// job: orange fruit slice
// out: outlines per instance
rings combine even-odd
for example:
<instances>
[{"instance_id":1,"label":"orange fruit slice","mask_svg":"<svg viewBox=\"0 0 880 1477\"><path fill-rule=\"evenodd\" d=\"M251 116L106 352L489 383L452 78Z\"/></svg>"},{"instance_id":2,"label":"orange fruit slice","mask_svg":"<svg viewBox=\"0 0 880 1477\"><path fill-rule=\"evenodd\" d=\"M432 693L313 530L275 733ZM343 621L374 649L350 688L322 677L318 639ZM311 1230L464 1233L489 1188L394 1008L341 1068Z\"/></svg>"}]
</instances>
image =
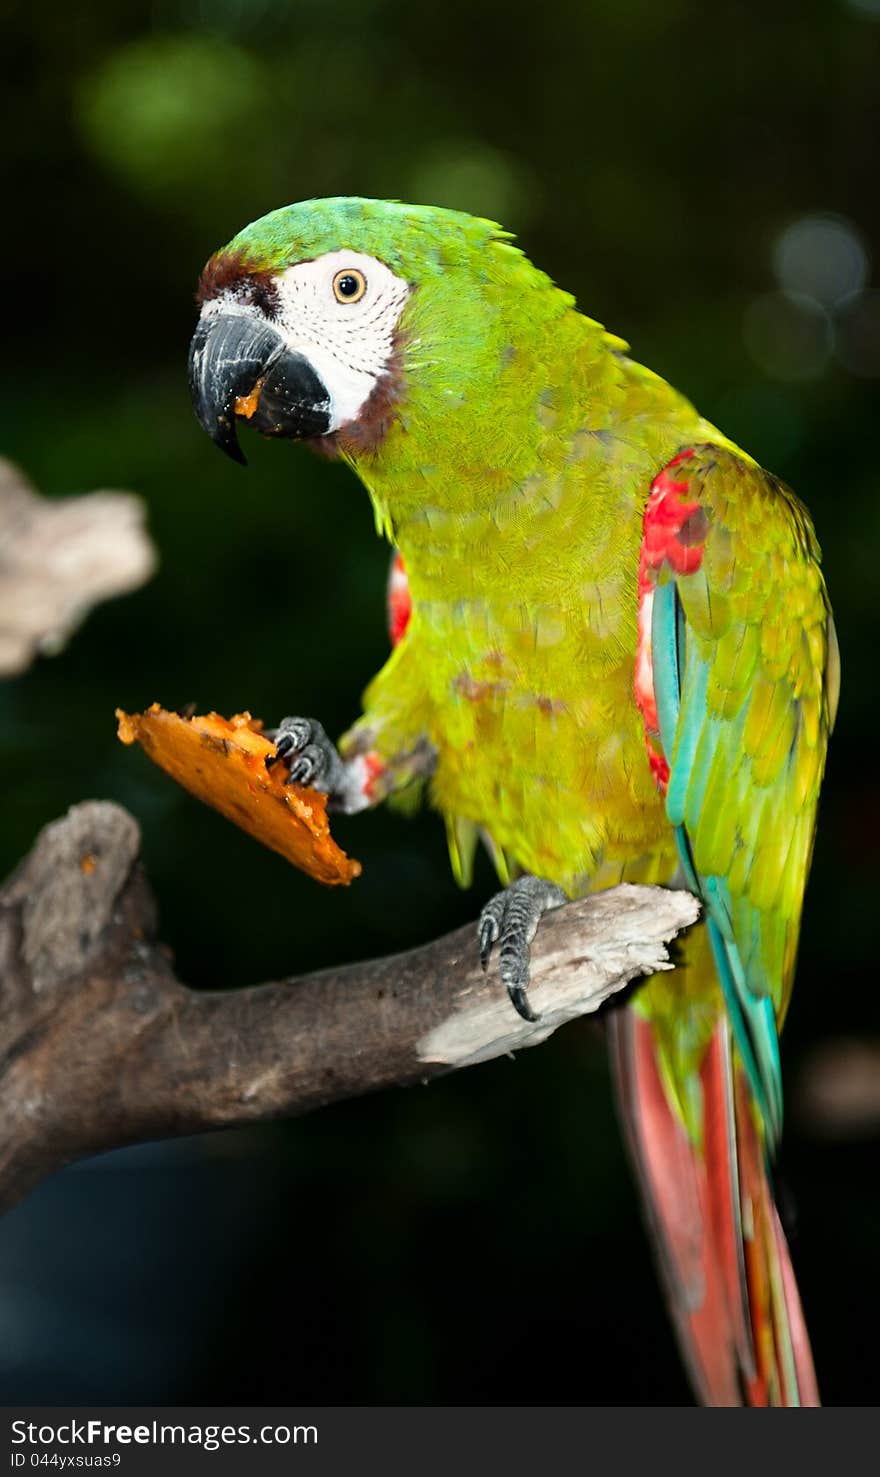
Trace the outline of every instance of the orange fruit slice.
<instances>
[{"instance_id":1,"label":"orange fruit slice","mask_svg":"<svg viewBox=\"0 0 880 1477\"><path fill-rule=\"evenodd\" d=\"M118 736L124 744L139 743L151 759L194 796L208 804L266 846L278 852L298 868L326 885L347 884L362 871L360 862L347 857L331 837L324 793L283 783L284 765L266 769L265 758L274 753L274 745L262 734L262 724L245 712L226 719L215 713L184 718L155 704L142 714L129 714L117 708Z\"/></svg>"}]
</instances>

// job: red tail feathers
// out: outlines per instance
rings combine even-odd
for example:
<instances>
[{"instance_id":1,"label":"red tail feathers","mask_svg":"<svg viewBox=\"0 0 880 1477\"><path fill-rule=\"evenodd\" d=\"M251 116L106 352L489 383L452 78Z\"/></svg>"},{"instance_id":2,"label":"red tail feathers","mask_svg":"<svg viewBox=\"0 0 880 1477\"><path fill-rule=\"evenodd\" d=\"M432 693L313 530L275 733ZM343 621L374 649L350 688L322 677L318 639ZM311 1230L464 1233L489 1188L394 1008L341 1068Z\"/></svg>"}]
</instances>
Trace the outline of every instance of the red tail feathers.
<instances>
[{"instance_id":1,"label":"red tail feathers","mask_svg":"<svg viewBox=\"0 0 880 1477\"><path fill-rule=\"evenodd\" d=\"M639 1177L647 1215L680 1344L698 1399L711 1406L788 1406L820 1404L810 1346L791 1261L767 1177L762 1143L745 1077L733 1056L727 1019L721 1016L701 1068L703 1142L694 1144L668 1098L662 1083L651 1024L629 1007L609 1015L611 1053L627 1141Z\"/></svg>"}]
</instances>

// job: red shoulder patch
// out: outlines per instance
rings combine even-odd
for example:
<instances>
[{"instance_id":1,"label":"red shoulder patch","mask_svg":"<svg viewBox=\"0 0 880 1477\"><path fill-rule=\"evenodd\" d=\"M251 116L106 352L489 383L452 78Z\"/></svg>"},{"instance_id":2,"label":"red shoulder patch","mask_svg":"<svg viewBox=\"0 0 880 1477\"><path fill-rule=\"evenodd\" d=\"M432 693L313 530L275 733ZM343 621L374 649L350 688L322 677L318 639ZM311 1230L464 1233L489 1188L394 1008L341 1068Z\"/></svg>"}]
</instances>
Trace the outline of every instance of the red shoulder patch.
<instances>
[{"instance_id":1,"label":"red shoulder patch","mask_svg":"<svg viewBox=\"0 0 880 1477\"><path fill-rule=\"evenodd\" d=\"M660 793L665 795L669 777L669 765L662 752L654 687L651 643L653 594L658 572L665 563L674 574L685 575L693 573L701 567L705 539L709 528L707 515L697 499L692 498L689 478L675 475L676 470L684 467L696 455L691 447L678 453L657 476L652 483L644 514L638 577L638 630L634 682L635 699L643 719L648 760Z\"/></svg>"},{"instance_id":2,"label":"red shoulder patch","mask_svg":"<svg viewBox=\"0 0 880 1477\"><path fill-rule=\"evenodd\" d=\"M690 486L688 477L680 479L672 475L674 470L694 457L694 449L687 449L677 454L653 481L644 516L640 563L657 572L665 561L677 575L692 573L700 567L702 556L702 545L708 530L708 523L698 501L690 498Z\"/></svg>"},{"instance_id":3,"label":"red shoulder patch","mask_svg":"<svg viewBox=\"0 0 880 1477\"><path fill-rule=\"evenodd\" d=\"M391 562L387 590L387 614L389 635L392 647L396 647L402 639L410 621L412 610L412 603L407 575L403 560L399 552L395 552Z\"/></svg>"}]
</instances>

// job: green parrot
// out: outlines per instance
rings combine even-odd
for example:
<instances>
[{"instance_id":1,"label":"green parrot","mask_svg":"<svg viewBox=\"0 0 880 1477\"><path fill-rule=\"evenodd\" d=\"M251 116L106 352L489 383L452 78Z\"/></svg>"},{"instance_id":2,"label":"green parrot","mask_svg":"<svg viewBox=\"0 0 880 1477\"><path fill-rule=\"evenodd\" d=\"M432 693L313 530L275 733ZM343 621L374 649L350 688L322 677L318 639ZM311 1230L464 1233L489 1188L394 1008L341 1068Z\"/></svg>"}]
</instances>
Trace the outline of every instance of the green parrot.
<instances>
[{"instance_id":1,"label":"green parrot","mask_svg":"<svg viewBox=\"0 0 880 1477\"><path fill-rule=\"evenodd\" d=\"M778 1035L789 1001L820 784L840 686L837 644L814 531L804 506L657 376L628 357L628 345L588 317L491 222L448 210L352 197L295 203L249 225L207 262L199 286L200 315L189 356L195 414L216 444L241 461L236 422L244 419L264 434L302 440L350 465L368 490L378 529L396 548L388 593L393 654L365 692L363 714L335 748L317 721L293 716L279 725L274 758L295 782L318 786L338 809L354 813L412 786L424 786L446 823L454 876L468 884L477 842L486 844L504 889L482 909L478 943L485 966L494 950L513 1005L529 1020L529 946L545 910L623 880L690 887L704 907L674 974L651 977L625 1007L608 1013L608 1033L621 1114L679 1341L698 1397L709 1405L817 1405L818 1392L800 1300L772 1189L772 1165L783 1123Z\"/></svg>"}]
</instances>

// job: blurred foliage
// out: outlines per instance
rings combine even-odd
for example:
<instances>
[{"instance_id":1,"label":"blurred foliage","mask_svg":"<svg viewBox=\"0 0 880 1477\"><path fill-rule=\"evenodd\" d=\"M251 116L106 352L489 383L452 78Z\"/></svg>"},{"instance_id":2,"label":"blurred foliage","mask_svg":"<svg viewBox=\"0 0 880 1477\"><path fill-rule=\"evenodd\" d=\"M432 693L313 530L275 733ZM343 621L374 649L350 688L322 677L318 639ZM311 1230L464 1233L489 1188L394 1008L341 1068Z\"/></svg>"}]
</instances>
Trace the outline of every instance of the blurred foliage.
<instances>
[{"instance_id":1,"label":"blurred foliage","mask_svg":"<svg viewBox=\"0 0 880 1477\"><path fill-rule=\"evenodd\" d=\"M4 20L6 201L2 447L51 495L116 484L144 494L163 564L144 592L97 611L66 652L0 692L6 782L0 861L9 870L44 823L86 795L113 797L138 815L167 938L187 979L217 987L410 945L473 916L491 881L486 865L470 898L454 891L438 822L376 814L339 824L340 837L364 863L364 878L345 894L322 892L180 793L114 739L113 708L162 701L261 713L315 712L336 732L353 718L359 690L385 657L383 598L387 553L374 539L367 499L343 469L248 436L248 472L223 462L192 421L184 378L194 285L203 260L248 220L293 199L344 192L432 201L502 218L536 261L806 499L818 524L843 647L844 697L832 754L786 1055L790 1072L816 1037L877 1029L873 917L880 801L872 656L880 517L876 440L880 326L876 292L879 8L870 0L779 0L770 8L726 0L548 0L537 8L449 0L438 12L391 0L99 0L75 8L10 0ZM224 1326L165 1395L169 1399L672 1401L688 1398L659 1303L613 1121L603 1057L590 1031L574 1028L546 1047L418 1093L389 1094L247 1138L247 1152L266 1156L279 1183L271 1214L251 1225L249 1250L223 1271ZM874 1276L878 1189L865 1149L810 1143L789 1125L787 1168L801 1217L796 1254L828 1399L872 1399L870 1365L852 1331ZM72 1360L57 1356L56 1399L76 1388ZM88 1281L88 1235L70 1277Z\"/></svg>"},{"instance_id":2,"label":"blurred foliage","mask_svg":"<svg viewBox=\"0 0 880 1477\"><path fill-rule=\"evenodd\" d=\"M149 199L173 201L198 178L214 184L215 198L220 199L223 174L221 161L229 168L247 164L255 115L260 115L263 72L243 50L215 40L186 35L137 41L107 58L96 72L85 79L79 96L78 121L91 152ZM221 154L221 142L233 140L232 156Z\"/></svg>"}]
</instances>

